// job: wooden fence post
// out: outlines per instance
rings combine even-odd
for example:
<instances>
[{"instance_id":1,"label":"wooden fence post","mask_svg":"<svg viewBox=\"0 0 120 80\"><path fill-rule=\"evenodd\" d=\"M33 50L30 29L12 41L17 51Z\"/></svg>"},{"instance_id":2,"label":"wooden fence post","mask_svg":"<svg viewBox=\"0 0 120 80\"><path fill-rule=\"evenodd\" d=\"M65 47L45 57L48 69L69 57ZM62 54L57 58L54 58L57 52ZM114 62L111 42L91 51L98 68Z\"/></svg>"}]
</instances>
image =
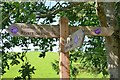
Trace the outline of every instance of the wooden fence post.
<instances>
[{"instance_id":1,"label":"wooden fence post","mask_svg":"<svg viewBox=\"0 0 120 80\"><path fill-rule=\"evenodd\" d=\"M68 36L68 29L69 31L68 26L68 19L65 17L61 17L60 22L60 53L59 57L60 55L59 65L60 73L59 71L60 79L61 80L69 80L70 78L70 70L69 63L70 65L69 60L69 52L65 52L64 50L65 46L65 41Z\"/></svg>"}]
</instances>

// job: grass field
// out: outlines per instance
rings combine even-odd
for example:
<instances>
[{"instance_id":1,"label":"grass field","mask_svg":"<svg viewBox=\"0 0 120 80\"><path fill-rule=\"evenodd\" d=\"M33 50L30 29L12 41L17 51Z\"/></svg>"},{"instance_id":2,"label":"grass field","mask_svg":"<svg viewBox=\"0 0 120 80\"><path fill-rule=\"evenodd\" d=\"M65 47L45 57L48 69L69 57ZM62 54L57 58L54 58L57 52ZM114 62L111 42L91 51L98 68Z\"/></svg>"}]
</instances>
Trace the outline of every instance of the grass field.
<instances>
[{"instance_id":1,"label":"grass field","mask_svg":"<svg viewBox=\"0 0 120 80\"><path fill-rule=\"evenodd\" d=\"M59 58L59 54L54 52L49 52L47 53L45 58L40 58L38 57L40 52L29 52L28 54L27 52L27 57L29 62L33 65L31 66L35 66L35 70L36 68L35 73L35 74L31 76L34 78L59 78L59 74L58 76L55 71L53 69L51 65L51 62L55 61L53 60L58 60ZM16 65L11 67L10 70L6 71L8 72L4 74L3 77L4 78L13 78L20 75L18 72L19 68L20 70L20 65L24 64L22 63L18 65ZM76 77L79 78L101 78L102 77L101 73L100 75L92 75L94 74L83 72L85 73L81 73Z\"/></svg>"}]
</instances>

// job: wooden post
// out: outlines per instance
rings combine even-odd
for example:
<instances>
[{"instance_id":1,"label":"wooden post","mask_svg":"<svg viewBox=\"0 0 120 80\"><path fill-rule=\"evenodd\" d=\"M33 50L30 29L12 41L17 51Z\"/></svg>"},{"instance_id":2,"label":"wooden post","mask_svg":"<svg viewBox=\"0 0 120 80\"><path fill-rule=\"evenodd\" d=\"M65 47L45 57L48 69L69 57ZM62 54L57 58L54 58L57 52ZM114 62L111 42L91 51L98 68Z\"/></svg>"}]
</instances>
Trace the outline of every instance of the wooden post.
<instances>
[{"instance_id":1,"label":"wooden post","mask_svg":"<svg viewBox=\"0 0 120 80\"><path fill-rule=\"evenodd\" d=\"M59 65L60 73L59 71L60 79L61 80L69 80L70 78L70 70L69 63L70 65L69 60L69 52L65 52L64 50L65 44L65 40L67 39L68 35L68 19L64 17L63 16L60 20L60 56Z\"/></svg>"}]
</instances>

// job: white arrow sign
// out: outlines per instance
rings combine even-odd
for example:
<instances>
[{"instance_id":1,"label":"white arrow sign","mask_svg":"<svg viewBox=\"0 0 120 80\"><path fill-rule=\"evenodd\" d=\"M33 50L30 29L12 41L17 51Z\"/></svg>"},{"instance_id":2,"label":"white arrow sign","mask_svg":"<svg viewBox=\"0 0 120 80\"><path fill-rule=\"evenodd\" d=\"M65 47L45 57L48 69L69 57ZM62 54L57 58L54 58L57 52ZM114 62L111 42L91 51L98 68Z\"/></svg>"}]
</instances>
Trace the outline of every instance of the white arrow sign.
<instances>
[{"instance_id":1,"label":"white arrow sign","mask_svg":"<svg viewBox=\"0 0 120 80\"><path fill-rule=\"evenodd\" d=\"M71 37L68 37L65 43L66 43L65 48L65 52L72 50L77 47L80 47L82 44L84 40L85 33L84 35L84 33L81 29L77 31L71 35L69 36Z\"/></svg>"}]
</instances>

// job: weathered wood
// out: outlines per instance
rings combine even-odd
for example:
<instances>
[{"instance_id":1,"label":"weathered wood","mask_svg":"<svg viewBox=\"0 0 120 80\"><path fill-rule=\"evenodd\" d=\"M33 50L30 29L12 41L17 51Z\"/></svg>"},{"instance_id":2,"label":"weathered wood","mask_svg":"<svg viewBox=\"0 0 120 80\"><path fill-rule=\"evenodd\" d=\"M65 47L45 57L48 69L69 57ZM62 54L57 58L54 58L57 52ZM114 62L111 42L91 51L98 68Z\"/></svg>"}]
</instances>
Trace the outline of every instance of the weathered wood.
<instances>
[{"instance_id":1,"label":"weathered wood","mask_svg":"<svg viewBox=\"0 0 120 80\"><path fill-rule=\"evenodd\" d=\"M60 34L59 31L60 33L59 26L57 25L39 25L31 24L19 23L15 23L17 24L12 24L7 30L11 35L16 36L21 36L30 37L34 37L49 38L59 38ZM18 29L18 33L17 31L16 34L14 29Z\"/></svg>"},{"instance_id":2,"label":"weathered wood","mask_svg":"<svg viewBox=\"0 0 120 80\"><path fill-rule=\"evenodd\" d=\"M11 35L16 36L21 36L30 37L34 37L49 38L59 38L60 36L60 29L59 25L39 25L31 24L19 23L15 23L17 24L12 24L7 30ZM69 35L73 34L75 32L80 29L84 31L85 35L98 36L109 36L113 34L114 30L112 28L100 27L89 27L85 26L85 27L80 26L78 27L69 27ZM100 34L96 34L95 31L97 29L99 29L101 31ZM14 29L18 29L17 33L16 31L16 34Z\"/></svg>"},{"instance_id":3,"label":"weathered wood","mask_svg":"<svg viewBox=\"0 0 120 80\"><path fill-rule=\"evenodd\" d=\"M68 35L68 19L64 17L63 16L60 20L60 56L59 65L60 73L59 71L60 76L60 80L64 80L65 77L65 80L69 80L70 78L70 70L69 63L70 65L69 60L69 52L65 52L64 50L65 44L65 40L67 39Z\"/></svg>"},{"instance_id":4,"label":"weathered wood","mask_svg":"<svg viewBox=\"0 0 120 80\"><path fill-rule=\"evenodd\" d=\"M72 50L77 47L81 47L84 40L85 35L83 31L81 29L75 32L67 38L66 42L65 43L65 52L67 52L71 50Z\"/></svg>"},{"instance_id":5,"label":"weathered wood","mask_svg":"<svg viewBox=\"0 0 120 80\"><path fill-rule=\"evenodd\" d=\"M88 26L90 27L86 26L80 26L76 27L70 27L69 32L71 34L76 31L80 29L84 31L85 35L98 36L111 36L112 35L114 31L113 28L105 27L94 27L90 26L92 27ZM98 28L98 32L101 31L99 32L101 33L97 34L95 32Z\"/></svg>"}]
</instances>

